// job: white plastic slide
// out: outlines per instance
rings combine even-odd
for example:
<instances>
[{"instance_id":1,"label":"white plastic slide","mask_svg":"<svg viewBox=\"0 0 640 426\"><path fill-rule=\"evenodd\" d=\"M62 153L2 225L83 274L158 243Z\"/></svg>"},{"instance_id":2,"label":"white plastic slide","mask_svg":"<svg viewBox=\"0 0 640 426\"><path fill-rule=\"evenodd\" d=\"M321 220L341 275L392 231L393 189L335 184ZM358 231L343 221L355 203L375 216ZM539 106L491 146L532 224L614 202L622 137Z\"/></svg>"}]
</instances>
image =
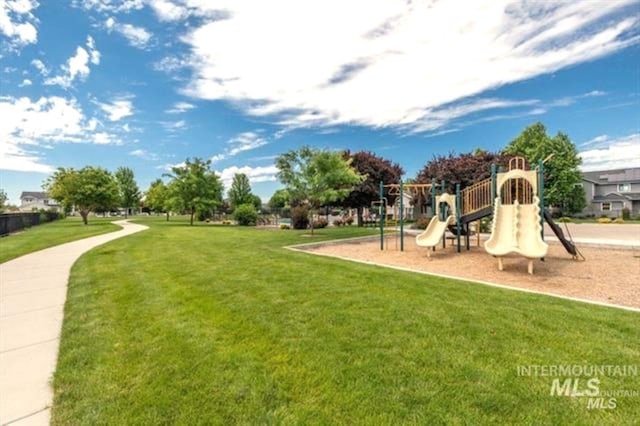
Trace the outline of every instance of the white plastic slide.
<instances>
[{"instance_id":1,"label":"white plastic slide","mask_svg":"<svg viewBox=\"0 0 640 426\"><path fill-rule=\"evenodd\" d=\"M489 254L499 257L499 267L502 271L502 261L500 257L512 253L517 253L529 259L543 258L547 254L548 245L542 240L538 197L533 197L533 204L519 204L517 201L513 204L503 206L498 196L495 201L491 236L484 245L485 249ZM532 273L532 262L529 266L529 273Z\"/></svg>"},{"instance_id":2,"label":"white plastic slide","mask_svg":"<svg viewBox=\"0 0 640 426\"><path fill-rule=\"evenodd\" d=\"M446 231L448 226L455 223L455 217L452 215L448 216L446 221L440 221L436 214L430 221L424 232L416 236L416 245L424 247L433 247L437 245Z\"/></svg>"}]
</instances>

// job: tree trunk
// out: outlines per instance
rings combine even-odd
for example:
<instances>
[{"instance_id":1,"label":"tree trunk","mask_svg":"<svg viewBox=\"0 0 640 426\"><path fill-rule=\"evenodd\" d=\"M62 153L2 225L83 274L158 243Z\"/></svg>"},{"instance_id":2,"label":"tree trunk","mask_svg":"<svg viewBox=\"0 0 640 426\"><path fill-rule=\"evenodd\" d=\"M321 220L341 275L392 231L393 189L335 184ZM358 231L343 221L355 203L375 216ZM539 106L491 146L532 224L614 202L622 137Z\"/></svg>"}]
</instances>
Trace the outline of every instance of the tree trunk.
<instances>
[{"instance_id":1,"label":"tree trunk","mask_svg":"<svg viewBox=\"0 0 640 426\"><path fill-rule=\"evenodd\" d=\"M169 211L167 211L166 214L166 220L168 223L169 219Z\"/></svg>"},{"instance_id":2,"label":"tree trunk","mask_svg":"<svg viewBox=\"0 0 640 426\"><path fill-rule=\"evenodd\" d=\"M310 218L311 235L312 237L314 234L314 219L313 210L310 210L311 220Z\"/></svg>"},{"instance_id":3,"label":"tree trunk","mask_svg":"<svg viewBox=\"0 0 640 426\"><path fill-rule=\"evenodd\" d=\"M88 211L86 210L80 210L80 212L84 225L88 225Z\"/></svg>"},{"instance_id":4,"label":"tree trunk","mask_svg":"<svg viewBox=\"0 0 640 426\"><path fill-rule=\"evenodd\" d=\"M363 225L363 208L362 206L358 206L356 210L357 210L357 215L358 227L362 227Z\"/></svg>"},{"instance_id":5,"label":"tree trunk","mask_svg":"<svg viewBox=\"0 0 640 426\"><path fill-rule=\"evenodd\" d=\"M191 211L190 219L190 223L191 227L193 225L193 221L195 212L195 209L192 208Z\"/></svg>"}]
</instances>

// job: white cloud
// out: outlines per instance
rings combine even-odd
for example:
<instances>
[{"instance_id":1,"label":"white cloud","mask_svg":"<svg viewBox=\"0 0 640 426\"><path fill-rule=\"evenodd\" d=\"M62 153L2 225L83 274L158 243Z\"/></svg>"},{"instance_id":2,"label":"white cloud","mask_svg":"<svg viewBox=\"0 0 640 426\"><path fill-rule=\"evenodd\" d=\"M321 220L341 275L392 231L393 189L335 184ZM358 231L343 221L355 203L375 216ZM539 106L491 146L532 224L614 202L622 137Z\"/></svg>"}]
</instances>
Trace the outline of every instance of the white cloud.
<instances>
[{"instance_id":1,"label":"white cloud","mask_svg":"<svg viewBox=\"0 0 640 426\"><path fill-rule=\"evenodd\" d=\"M135 10L143 9L146 0L73 0L73 4L77 7L83 8L86 10L94 10L107 13L126 13Z\"/></svg>"},{"instance_id":2,"label":"white cloud","mask_svg":"<svg viewBox=\"0 0 640 426\"><path fill-rule=\"evenodd\" d=\"M189 15L189 11L185 6L177 4L167 0L149 0L149 4L155 13L158 18L162 21L176 21L181 20L185 18Z\"/></svg>"},{"instance_id":3,"label":"white cloud","mask_svg":"<svg viewBox=\"0 0 640 426\"><path fill-rule=\"evenodd\" d=\"M128 96L126 97L121 97L113 99L111 102L105 103L98 103L98 106L106 113L109 120L113 122L118 121L126 117L133 115L133 110L134 110L132 102Z\"/></svg>"},{"instance_id":4,"label":"white cloud","mask_svg":"<svg viewBox=\"0 0 640 426\"><path fill-rule=\"evenodd\" d=\"M10 44L17 47L21 47L28 44L33 44L37 42L37 30L34 24L38 21L31 11L38 7L38 2L34 0L0 0L0 32L6 36Z\"/></svg>"},{"instance_id":5,"label":"white cloud","mask_svg":"<svg viewBox=\"0 0 640 426\"><path fill-rule=\"evenodd\" d=\"M235 166L225 168L221 171L215 171L220 176L222 181L227 189L231 184L234 175L238 173L243 173L247 175L251 183L265 182L270 181L275 181L278 170L275 166L254 167L246 166L241 167Z\"/></svg>"},{"instance_id":6,"label":"white cloud","mask_svg":"<svg viewBox=\"0 0 640 426\"><path fill-rule=\"evenodd\" d=\"M75 55L69 58L65 65L61 65L62 74L46 79L44 83L47 85L58 85L64 88L70 87L76 78L83 80L87 78L90 73L89 62L97 66L100 62L100 52L96 49L94 40L91 36L87 36L86 49L78 45Z\"/></svg>"},{"instance_id":7,"label":"white cloud","mask_svg":"<svg viewBox=\"0 0 640 426\"><path fill-rule=\"evenodd\" d=\"M526 79L609 54L637 42L640 38L632 30L639 20L633 14L621 13L623 7L633 5L633 0L599 3L597 8L588 2L514 2L510 0L459 3L441 0L429 3L396 1L382 2L329 0L313 4L291 0L272 2L221 1L188 3L201 14L227 11L227 18L203 23L182 39L191 46L192 56L189 63L195 74L183 92L196 98L231 101L252 116L277 116L277 121L290 127L354 124L375 127L413 127L428 130L437 125L439 109L492 88Z\"/></svg>"},{"instance_id":8,"label":"white cloud","mask_svg":"<svg viewBox=\"0 0 640 426\"><path fill-rule=\"evenodd\" d=\"M27 98L0 97L0 127L0 169L8 170L41 172L45 173L51 171L52 167L44 162L37 148L49 145L54 142L70 142L74 143L91 142L100 144L120 142L116 137L105 132L93 134L98 122L92 125L92 120L87 121L80 107L75 100L71 100L54 96L52 97L42 97L35 101Z\"/></svg>"},{"instance_id":9,"label":"white cloud","mask_svg":"<svg viewBox=\"0 0 640 426\"><path fill-rule=\"evenodd\" d=\"M147 47L152 37L152 34L144 28L128 24L117 23L113 17L109 17L105 22L105 26L109 31L114 30L126 38L131 46L142 49Z\"/></svg>"},{"instance_id":10,"label":"white cloud","mask_svg":"<svg viewBox=\"0 0 640 426\"><path fill-rule=\"evenodd\" d=\"M589 171L613 169L619 168L640 167L640 133L634 133L629 135L617 138L612 138L606 135L598 136L580 146L590 146L590 148L582 151L579 154L583 161L581 168L584 171Z\"/></svg>"},{"instance_id":11,"label":"white cloud","mask_svg":"<svg viewBox=\"0 0 640 426\"><path fill-rule=\"evenodd\" d=\"M28 79L25 79L17 86L22 87L30 86L32 85L32 81Z\"/></svg>"},{"instance_id":12,"label":"white cloud","mask_svg":"<svg viewBox=\"0 0 640 426\"><path fill-rule=\"evenodd\" d=\"M247 131L249 132L243 132L239 134L227 141L228 146L223 153L217 154L211 157L211 161L214 163L234 156L242 152L249 151L268 144L267 139L255 132Z\"/></svg>"},{"instance_id":13,"label":"white cloud","mask_svg":"<svg viewBox=\"0 0 640 426\"><path fill-rule=\"evenodd\" d=\"M195 108L195 105L185 102L176 102L172 107L172 108L166 110L165 112L171 114L176 114L183 113L192 109Z\"/></svg>"},{"instance_id":14,"label":"white cloud","mask_svg":"<svg viewBox=\"0 0 640 426\"><path fill-rule=\"evenodd\" d=\"M184 162L179 162L181 163L177 163L173 164L169 163L157 166L156 165L156 169L159 169L164 170L168 172L172 172L172 168L177 167L183 167L187 164Z\"/></svg>"},{"instance_id":15,"label":"white cloud","mask_svg":"<svg viewBox=\"0 0 640 426\"><path fill-rule=\"evenodd\" d=\"M128 154L142 159L154 161L158 159L158 155L142 149L135 149L137 150L130 151Z\"/></svg>"},{"instance_id":16,"label":"white cloud","mask_svg":"<svg viewBox=\"0 0 640 426\"><path fill-rule=\"evenodd\" d=\"M115 135L105 132L97 132L91 135L91 140L94 144L101 145L121 145L122 143L121 139Z\"/></svg>"},{"instance_id":17,"label":"white cloud","mask_svg":"<svg viewBox=\"0 0 640 426\"><path fill-rule=\"evenodd\" d=\"M39 59L35 59L31 61L31 63L38 71L42 76L48 76L50 72L50 71L43 62Z\"/></svg>"},{"instance_id":18,"label":"white cloud","mask_svg":"<svg viewBox=\"0 0 640 426\"><path fill-rule=\"evenodd\" d=\"M176 131L184 129L186 126L186 121L184 120L180 120L176 121L161 121L160 124L169 132L176 132Z\"/></svg>"}]
</instances>

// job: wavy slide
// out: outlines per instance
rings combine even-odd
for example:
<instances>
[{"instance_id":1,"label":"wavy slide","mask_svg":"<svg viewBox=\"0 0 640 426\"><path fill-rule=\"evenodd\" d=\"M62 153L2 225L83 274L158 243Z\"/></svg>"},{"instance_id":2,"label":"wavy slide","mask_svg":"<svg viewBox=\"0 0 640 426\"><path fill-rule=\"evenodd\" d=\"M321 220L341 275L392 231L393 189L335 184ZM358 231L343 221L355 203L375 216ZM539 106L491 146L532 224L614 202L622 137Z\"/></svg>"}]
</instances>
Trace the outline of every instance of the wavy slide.
<instances>
[{"instance_id":1,"label":"wavy slide","mask_svg":"<svg viewBox=\"0 0 640 426\"><path fill-rule=\"evenodd\" d=\"M498 257L500 271L503 267L501 257L511 253L516 253L530 259L528 270L533 273L532 259L542 258L547 254L548 245L542 240L538 198L534 197L532 204L522 204L516 203L508 205L502 205L499 196L495 202L493 223L491 236L484 245L486 251L490 254Z\"/></svg>"}]
</instances>

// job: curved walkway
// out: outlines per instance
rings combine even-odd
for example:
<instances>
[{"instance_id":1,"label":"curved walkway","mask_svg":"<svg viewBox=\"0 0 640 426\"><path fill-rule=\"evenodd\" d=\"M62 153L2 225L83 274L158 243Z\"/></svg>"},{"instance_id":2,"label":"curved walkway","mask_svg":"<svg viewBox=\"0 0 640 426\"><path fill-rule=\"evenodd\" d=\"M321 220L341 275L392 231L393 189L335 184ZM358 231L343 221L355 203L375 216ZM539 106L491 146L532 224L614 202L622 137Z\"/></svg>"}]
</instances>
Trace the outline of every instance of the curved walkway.
<instances>
[{"instance_id":1,"label":"curved walkway","mask_svg":"<svg viewBox=\"0 0 640 426\"><path fill-rule=\"evenodd\" d=\"M129 223L124 220L113 222L124 229L110 233L83 239L34 252L9 261L0 265L0 424L25 425L49 424L50 411L53 395L50 382L55 369L68 282L71 267L82 254L99 245L147 229L147 226Z\"/></svg>"}]
</instances>

